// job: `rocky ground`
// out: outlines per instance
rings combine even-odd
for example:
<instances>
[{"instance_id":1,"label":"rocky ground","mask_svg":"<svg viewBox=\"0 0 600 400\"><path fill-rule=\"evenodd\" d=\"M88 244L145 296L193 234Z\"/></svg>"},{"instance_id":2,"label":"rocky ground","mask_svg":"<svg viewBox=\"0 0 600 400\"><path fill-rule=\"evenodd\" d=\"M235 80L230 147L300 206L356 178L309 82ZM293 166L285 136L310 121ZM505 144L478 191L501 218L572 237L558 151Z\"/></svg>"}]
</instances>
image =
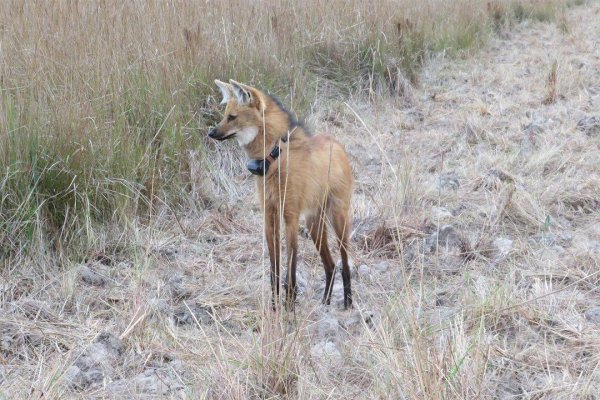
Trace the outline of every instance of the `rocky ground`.
<instances>
[{"instance_id":1,"label":"rocky ground","mask_svg":"<svg viewBox=\"0 0 600 400\"><path fill-rule=\"evenodd\" d=\"M244 170L245 159L235 145L208 143L212 167L208 184L204 167L196 166L198 184L192 189L206 193L208 206L174 218L169 208L123 233L109 230L97 237L97 250L85 265L64 264L47 256L25 261L6 273L0 287L0 398L397 398L600 398L600 385L600 5L596 2L567 10L559 24L526 21L510 32L501 32L473 54L463 58L431 60L416 87L407 87L402 97L367 102L345 98L317 105L308 122L316 132L329 131L347 146L356 175L352 235L354 310L343 311L341 279L336 279L331 307L320 305L325 275L310 239L300 239L299 296L295 314L271 313L269 306L268 264L252 177Z\"/></svg>"}]
</instances>

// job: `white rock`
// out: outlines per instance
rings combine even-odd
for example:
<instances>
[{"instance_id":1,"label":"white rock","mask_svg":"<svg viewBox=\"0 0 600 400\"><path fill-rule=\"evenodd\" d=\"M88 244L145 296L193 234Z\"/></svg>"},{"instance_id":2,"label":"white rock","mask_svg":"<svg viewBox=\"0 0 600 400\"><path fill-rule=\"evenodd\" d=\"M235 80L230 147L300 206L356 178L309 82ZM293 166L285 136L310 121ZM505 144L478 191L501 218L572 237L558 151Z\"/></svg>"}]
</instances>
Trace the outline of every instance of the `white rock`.
<instances>
[{"instance_id":1,"label":"white rock","mask_svg":"<svg viewBox=\"0 0 600 400\"><path fill-rule=\"evenodd\" d=\"M432 217L435 221L447 219L453 217L452 213L446 208L444 207L440 207L434 206L431 211Z\"/></svg>"},{"instance_id":2,"label":"white rock","mask_svg":"<svg viewBox=\"0 0 600 400\"><path fill-rule=\"evenodd\" d=\"M79 275L82 281L90 285L97 286L105 286L108 282L108 278L103 274L93 270L88 267L84 265L80 265L79 270Z\"/></svg>"},{"instance_id":3,"label":"white rock","mask_svg":"<svg viewBox=\"0 0 600 400\"><path fill-rule=\"evenodd\" d=\"M169 394L170 390L168 383L164 378L162 380L153 370L147 370L142 373L138 374L134 379L135 387L139 393L159 395L163 396Z\"/></svg>"},{"instance_id":4,"label":"white rock","mask_svg":"<svg viewBox=\"0 0 600 400\"><path fill-rule=\"evenodd\" d=\"M600 325L600 307L592 307L584 312L584 317L589 321L593 323L598 324Z\"/></svg>"},{"instance_id":5,"label":"white rock","mask_svg":"<svg viewBox=\"0 0 600 400\"><path fill-rule=\"evenodd\" d=\"M335 338L338 334L340 327L338 320L329 313L323 315L323 318L317 322L316 329L316 335L319 340Z\"/></svg>"},{"instance_id":6,"label":"white rock","mask_svg":"<svg viewBox=\"0 0 600 400\"><path fill-rule=\"evenodd\" d=\"M166 371L150 368L130 379L123 379L112 382L108 386L108 390L114 394L119 396L130 395L126 398L130 398L132 389L134 393L156 396L160 397L167 396L183 389L183 385L171 374Z\"/></svg>"},{"instance_id":7,"label":"white rock","mask_svg":"<svg viewBox=\"0 0 600 400\"><path fill-rule=\"evenodd\" d=\"M511 251L513 247L513 240L506 238L499 237L494 240L494 247L496 248L497 252L498 258L505 258Z\"/></svg>"},{"instance_id":8,"label":"white rock","mask_svg":"<svg viewBox=\"0 0 600 400\"><path fill-rule=\"evenodd\" d=\"M82 373L80 368L72 364L65 372L63 376L64 382L66 382L68 386L73 387L79 387L83 386L83 378Z\"/></svg>"},{"instance_id":9,"label":"white rock","mask_svg":"<svg viewBox=\"0 0 600 400\"><path fill-rule=\"evenodd\" d=\"M389 263L386 261L381 261L376 264L375 264L373 268L378 272L383 273L387 272L389 268Z\"/></svg>"},{"instance_id":10,"label":"white rock","mask_svg":"<svg viewBox=\"0 0 600 400\"><path fill-rule=\"evenodd\" d=\"M326 359L332 362L339 363L343 360L340 352L334 342L329 341L327 342L320 342L313 346L311 350L311 355L316 358Z\"/></svg>"},{"instance_id":11,"label":"white rock","mask_svg":"<svg viewBox=\"0 0 600 400\"><path fill-rule=\"evenodd\" d=\"M361 264L358 268L358 272L359 276L366 276L370 274L370 268L365 264Z\"/></svg>"},{"instance_id":12,"label":"white rock","mask_svg":"<svg viewBox=\"0 0 600 400\"><path fill-rule=\"evenodd\" d=\"M457 190L460 186L460 178L458 174L454 172L447 172L449 173L444 173L440 175L437 179L437 188L440 190L446 189L451 190Z\"/></svg>"}]
</instances>

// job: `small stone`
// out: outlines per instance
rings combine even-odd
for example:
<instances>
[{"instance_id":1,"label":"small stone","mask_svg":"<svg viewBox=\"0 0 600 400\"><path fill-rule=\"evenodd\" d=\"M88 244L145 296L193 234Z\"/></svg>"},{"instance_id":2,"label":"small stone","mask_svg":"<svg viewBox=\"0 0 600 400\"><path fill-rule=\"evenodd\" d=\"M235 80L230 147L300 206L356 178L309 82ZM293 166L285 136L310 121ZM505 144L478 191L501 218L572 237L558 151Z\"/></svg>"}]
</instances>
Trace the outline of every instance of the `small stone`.
<instances>
[{"instance_id":1,"label":"small stone","mask_svg":"<svg viewBox=\"0 0 600 400\"><path fill-rule=\"evenodd\" d=\"M82 281L90 285L97 286L102 286L107 285L108 281L107 277L95 271L84 265L81 265L79 269L79 275Z\"/></svg>"},{"instance_id":2,"label":"small stone","mask_svg":"<svg viewBox=\"0 0 600 400\"><path fill-rule=\"evenodd\" d=\"M99 387L103 382L105 378L105 373L102 369L98 368L99 369L91 369L88 371L82 372L82 384L84 388L89 387Z\"/></svg>"},{"instance_id":3,"label":"small stone","mask_svg":"<svg viewBox=\"0 0 600 400\"><path fill-rule=\"evenodd\" d=\"M171 310L171 308L168 303L165 299L155 298L151 299L150 298L149 304L151 308L155 313L160 314L169 314Z\"/></svg>"},{"instance_id":4,"label":"small stone","mask_svg":"<svg viewBox=\"0 0 600 400\"><path fill-rule=\"evenodd\" d=\"M534 121L525 126L523 130L523 136L521 142L521 149L523 154L527 155L533 151L537 146L538 140L538 136L544 132L544 128L541 124Z\"/></svg>"},{"instance_id":5,"label":"small stone","mask_svg":"<svg viewBox=\"0 0 600 400\"><path fill-rule=\"evenodd\" d=\"M95 261L96 262L106 266L111 266L114 264L114 260L107 255L103 254L97 254L94 259Z\"/></svg>"},{"instance_id":6,"label":"small stone","mask_svg":"<svg viewBox=\"0 0 600 400\"><path fill-rule=\"evenodd\" d=\"M17 302L17 308L22 311L25 315L31 319L37 319L49 321L56 320L58 319L52 312L45 303L36 300L30 299L24 299L24 300Z\"/></svg>"},{"instance_id":7,"label":"small stone","mask_svg":"<svg viewBox=\"0 0 600 400\"><path fill-rule=\"evenodd\" d=\"M388 271L389 267L389 265L387 261L381 261L377 263L376 263L373 268L378 272L380 273L384 273Z\"/></svg>"},{"instance_id":8,"label":"small stone","mask_svg":"<svg viewBox=\"0 0 600 400\"><path fill-rule=\"evenodd\" d=\"M359 327L360 327L362 321L360 315L357 313L347 318L342 322L340 324L343 328L345 330L355 329Z\"/></svg>"},{"instance_id":9,"label":"small stone","mask_svg":"<svg viewBox=\"0 0 600 400\"><path fill-rule=\"evenodd\" d=\"M168 281L168 286L170 290L172 298L176 301L180 301L184 299L190 298L193 294L191 290L184 285L183 281L183 277L179 274L174 274Z\"/></svg>"},{"instance_id":10,"label":"small stone","mask_svg":"<svg viewBox=\"0 0 600 400\"><path fill-rule=\"evenodd\" d=\"M63 376L64 381L68 386L76 388L83 388L84 384L84 378L80 368L72 364L65 372Z\"/></svg>"},{"instance_id":11,"label":"small stone","mask_svg":"<svg viewBox=\"0 0 600 400\"><path fill-rule=\"evenodd\" d=\"M124 396L129 399L132 394L140 394L155 396L162 398L180 390L184 388L182 384L175 378L165 371L150 368L130 379L123 379L112 382L107 386L108 391L117 396Z\"/></svg>"},{"instance_id":12,"label":"small stone","mask_svg":"<svg viewBox=\"0 0 600 400\"><path fill-rule=\"evenodd\" d=\"M584 317L589 321L595 324L600 325L600 306L596 306L589 309L584 312Z\"/></svg>"},{"instance_id":13,"label":"small stone","mask_svg":"<svg viewBox=\"0 0 600 400\"><path fill-rule=\"evenodd\" d=\"M459 177L457 173L453 172L447 172L449 173L444 173L439 176L437 180L437 185L439 189L447 189L456 191L461 186Z\"/></svg>"},{"instance_id":14,"label":"small stone","mask_svg":"<svg viewBox=\"0 0 600 400\"><path fill-rule=\"evenodd\" d=\"M540 134L544 132L544 127L539 123L534 121L530 123L523 128L523 132L527 135L536 135Z\"/></svg>"},{"instance_id":15,"label":"small stone","mask_svg":"<svg viewBox=\"0 0 600 400\"><path fill-rule=\"evenodd\" d=\"M184 364L182 360L178 359L173 359L169 364L170 367L176 371L183 371L184 368Z\"/></svg>"},{"instance_id":16,"label":"small stone","mask_svg":"<svg viewBox=\"0 0 600 400\"><path fill-rule=\"evenodd\" d=\"M495 239L493 243L497 253L497 258L504 258L511 252L513 243L513 240L506 238L505 238L500 237Z\"/></svg>"},{"instance_id":17,"label":"small stone","mask_svg":"<svg viewBox=\"0 0 600 400\"><path fill-rule=\"evenodd\" d=\"M21 341L19 337L19 329L16 325L10 324L5 324L0 327L0 353L11 353L17 346L17 342Z\"/></svg>"},{"instance_id":18,"label":"small stone","mask_svg":"<svg viewBox=\"0 0 600 400\"><path fill-rule=\"evenodd\" d=\"M351 331L356 332L361 329L362 329L365 324L368 328L372 328L373 326L374 313L369 311L359 311L354 313L343 321L344 322L340 324L345 331Z\"/></svg>"},{"instance_id":19,"label":"small stone","mask_svg":"<svg viewBox=\"0 0 600 400\"><path fill-rule=\"evenodd\" d=\"M329 313L326 313L321 320L317 322L315 335L319 339L331 339L336 337L340 329L339 321Z\"/></svg>"},{"instance_id":20,"label":"small stone","mask_svg":"<svg viewBox=\"0 0 600 400\"><path fill-rule=\"evenodd\" d=\"M325 359L338 363L342 361L342 357L340 352L334 342L328 341L326 342L320 342L315 345L311 348L311 355L316 358L320 358Z\"/></svg>"},{"instance_id":21,"label":"small stone","mask_svg":"<svg viewBox=\"0 0 600 400\"><path fill-rule=\"evenodd\" d=\"M103 345L109 354L113 357L117 357L121 355L123 351L123 345L121 340L112 334L108 332L102 332L96 340L96 343Z\"/></svg>"},{"instance_id":22,"label":"small stone","mask_svg":"<svg viewBox=\"0 0 600 400\"><path fill-rule=\"evenodd\" d=\"M453 216L452 212L447 209L448 208L434 206L431 211L432 217L435 221L443 220L445 219L452 218Z\"/></svg>"},{"instance_id":23,"label":"small stone","mask_svg":"<svg viewBox=\"0 0 600 400\"><path fill-rule=\"evenodd\" d=\"M165 247L158 250L158 255L167 260L174 260L177 255L179 252L177 248L173 247Z\"/></svg>"},{"instance_id":24,"label":"small stone","mask_svg":"<svg viewBox=\"0 0 600 400\"><path fill-rule=\"evenodd\" d=\"M444 225L431 235L429 237L426 242L427 249L429 253L435 252L439 248L445 249L447 251L451 248L457 248L461 246L461 241L460 237L455 228L451 225Z\"/></svg>"},{"instance_id":25,"label":"small stone","mask_svg":"<svg viewBox=\"0 0 600 400\"><path fill-rule=\"evenodd\" d=\"M165 395L169 394L170 390L167 380L161 379L157 374L155 370L149 369L138 375L133 379L135 386L137 392L147 394L161 395Z\"/></svg>"},{"instance_id":26,"label":"small stone","mask_svg":"<svg viewBox=\"0 0 600 400\"><path fill-rule=\"evenodd\" d=\"M212 316L212 312L205 307L201 305L197 304L188 304L190 305L183 304L176 309L173 316L174 318L174 322L178 325L195 325L198 323L204 325L212 324L214 321Z\"/></svg>"},{"instance_id":27,"label":"small stone","mask_svg":"<svg viewBox=\"0 0 600 400\"><path fill-rule=\"evenodd\" d=\"M363 315L363 319L369 328L372 328L373 326L375 314L374 313L369 311L365 311L362 315Z\"/></svg>"},{"instance_id":28,"label":"small stone","mask_svg":"<svg viewBox=\"0 0 600 400\"><path fill-rule=\"evenodd\" d=\"M358 268L358 275L361 276L366 276L370 274L370 270L368 266L365 264L361 264Z\"/></svg>"},{"instance_id":29,"label":"small stone","mask_svg":"<svg viewBox=\"0 0 600 400\"><path fill-rule=\"evenodd\" d=\"M121 340L108 332L104 332L98 336L95 342L88 346L82 354L78 357L73 365L69 367L65 373L65 382L71 387L82 389L100 386L106 377L110 375L115 371L113 365L122 353L123 347Z\"/></svg>"},{"instance_id":30,"label":"small stone","mask_svg":"<svg viewBox=\"0 0 600 400\"><path fill-rule=\"evenodd\" d=\"M600 116L593 116L589 117L585 117L579 120L577 124L577 130L584 132L588 136L593 136L600 135Z\"/></svg>"}]
</instances>

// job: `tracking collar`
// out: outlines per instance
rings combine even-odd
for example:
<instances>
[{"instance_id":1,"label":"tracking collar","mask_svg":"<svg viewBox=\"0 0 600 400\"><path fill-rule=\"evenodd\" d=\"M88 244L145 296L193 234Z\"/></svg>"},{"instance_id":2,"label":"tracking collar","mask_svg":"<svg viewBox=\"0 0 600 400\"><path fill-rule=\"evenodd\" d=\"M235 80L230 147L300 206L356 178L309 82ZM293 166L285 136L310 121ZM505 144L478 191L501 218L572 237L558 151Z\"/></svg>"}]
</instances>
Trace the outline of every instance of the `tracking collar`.
<instances>
[{"instance_id":1,"label":"tracking collar","mask_svg":"<svg viewBox=\"0 0 600 400\"><path fill-rule=\"evenodd\" d=\"M266 158L262 159L252 159L248 161L247 166L248 170L254 175L261 176L265 176L271 164L279 157L280 153L279 140L273 148ZM280 138L280 140L285 143L287 142L287 137Z\"/></svg>"}]
</instances>

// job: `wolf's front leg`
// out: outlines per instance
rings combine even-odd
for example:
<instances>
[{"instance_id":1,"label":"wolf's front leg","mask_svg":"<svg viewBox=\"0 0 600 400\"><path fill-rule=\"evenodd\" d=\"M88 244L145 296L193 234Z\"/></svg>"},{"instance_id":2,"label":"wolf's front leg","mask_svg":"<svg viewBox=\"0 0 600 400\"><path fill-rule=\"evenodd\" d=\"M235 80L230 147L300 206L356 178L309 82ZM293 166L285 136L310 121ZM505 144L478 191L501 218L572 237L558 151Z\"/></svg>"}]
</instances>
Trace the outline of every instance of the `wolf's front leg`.
<instances>
[{"instance_id":1,"label":"wolf's front leg","mask_svg":"<svg viewBox=\"0 0 600 400\"><path fill-rule=\"evenodd\" d=\"M286 218L286 231L287 253L287 259L288 267L286 287L286 309L293 310L296 297L296 268L298 248L298 240L299 216L293 216Z\"/></svg>"},{"instance_id":2,"label":"wolf's front leg","mask_svg":"<svg viewBox=\"0 0 600 400\"><path fill-rule=\"evenodd\" d=\"M270 278L272 293L272 298L271 298L273 310L276 310L277 306L279 303L280 269L280 231L278 214L276 208L267 208L265 211L265 238L268 246L271 270L270 268Z\"/></svg>"}]
</instances>

